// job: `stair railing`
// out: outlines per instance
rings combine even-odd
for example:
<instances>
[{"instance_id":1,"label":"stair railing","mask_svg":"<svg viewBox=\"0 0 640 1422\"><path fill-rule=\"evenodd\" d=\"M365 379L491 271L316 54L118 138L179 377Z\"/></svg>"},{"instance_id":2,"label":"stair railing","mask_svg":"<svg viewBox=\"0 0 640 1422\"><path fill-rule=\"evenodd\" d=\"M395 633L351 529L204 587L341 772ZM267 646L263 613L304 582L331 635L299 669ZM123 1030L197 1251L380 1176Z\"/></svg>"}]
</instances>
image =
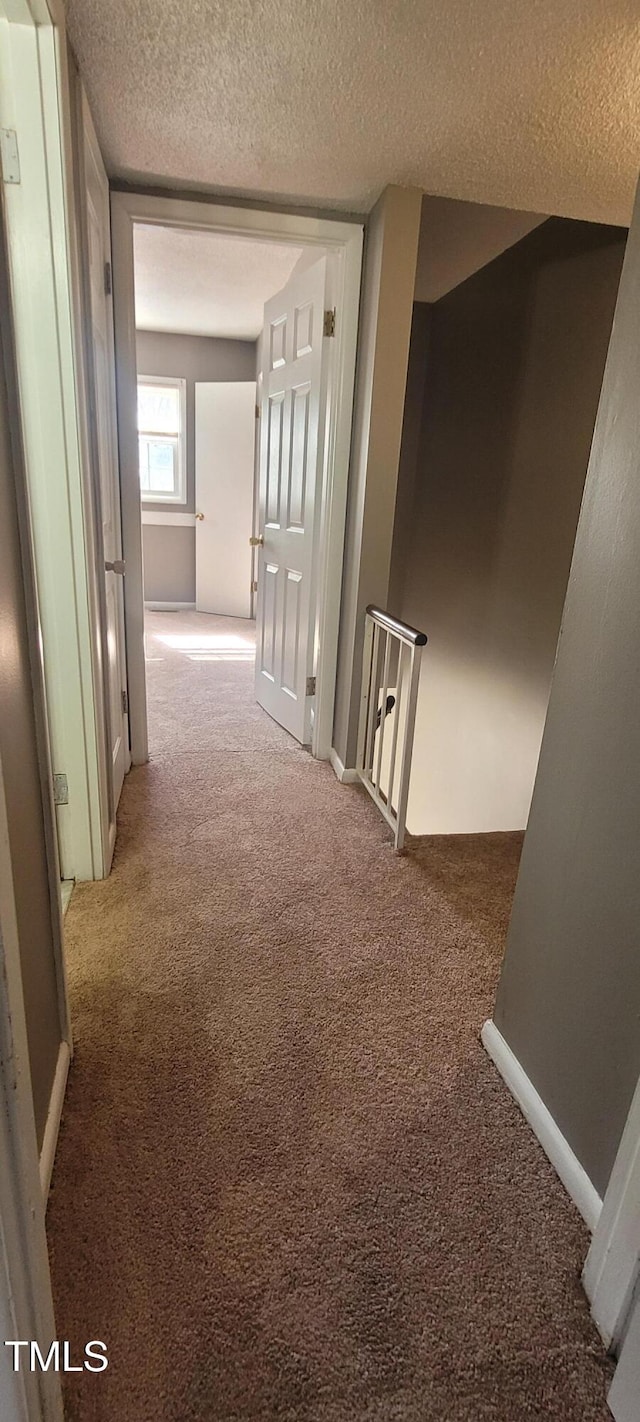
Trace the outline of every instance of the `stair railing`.
<instances>
[{"instance_id":1,"label":"stair railing","mask_svg":"<svg viewBox=\"0 0 640 1422\"><path fill-rule=\"evenodd\" d=\"M393 831L396 851L404 847L408 796L422 650L427 642L427 636L372 604L366 609L363 654L363 669L356 768L360 779Z\"/></svg>"}]
</instances>

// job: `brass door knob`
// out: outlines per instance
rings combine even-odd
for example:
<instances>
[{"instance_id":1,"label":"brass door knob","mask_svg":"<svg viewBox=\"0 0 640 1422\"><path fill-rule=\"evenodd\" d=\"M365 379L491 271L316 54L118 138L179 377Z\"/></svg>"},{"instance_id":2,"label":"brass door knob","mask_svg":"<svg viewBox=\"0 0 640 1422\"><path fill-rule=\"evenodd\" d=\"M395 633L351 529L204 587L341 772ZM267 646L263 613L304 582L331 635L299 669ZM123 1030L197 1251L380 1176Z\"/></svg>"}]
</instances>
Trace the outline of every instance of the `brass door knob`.
<instances>
[{"instance_id":1,"label":"brass door knob","mask_svg":"<svg viewBox=\"0 0 640 1422\"><path fill-rule=\"evenodd\" d=\"M205 516L202 512L197 511L195 514L195 519L198 521L203 521Z\"/></svg>"},{"instance_id":2,"label":"brass door knob","mask_svg":"<svg viewBox=\"0 0 640 1422\"><path fill-rule=\"evenodd\" d=\"M255 547L264 547L264 537L262 534L257 536L251 536L249 541L250 546Z\"/></svg>"}]
</instances>

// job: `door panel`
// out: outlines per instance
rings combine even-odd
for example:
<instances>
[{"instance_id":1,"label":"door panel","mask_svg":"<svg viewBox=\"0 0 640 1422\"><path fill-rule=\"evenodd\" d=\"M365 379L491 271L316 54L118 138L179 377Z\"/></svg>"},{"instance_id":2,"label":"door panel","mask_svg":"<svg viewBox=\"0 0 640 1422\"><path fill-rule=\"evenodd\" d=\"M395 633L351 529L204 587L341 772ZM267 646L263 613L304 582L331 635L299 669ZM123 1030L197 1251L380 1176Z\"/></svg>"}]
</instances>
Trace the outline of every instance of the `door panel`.
<instances>
[{"instance_id":1,"label":"door panel","mask_svg":"<svg viewBox=\"0 0 640 1422\"><path fill-rule=\"evenodd\" d=\"M195 388L196 471L196 608L203 612L247 618L251 616L251 555L250 542L253 512L255 451L255 382L197 382Z\"/></svg>"},{"instance_id":2,"label":"door panel","mask_svg":"<svg viewBox=\"0 0 640 1422\"><path fill-rule=\"evenodd\" d=\"M126 666L122 575L107 568L106 563L117 563L122 557L119 477L117 451L112 303L105 278L110 256L110 225L108 184L86 100L83 101L84 165L91 343L94 455L96 463L96 482L105 566L103 658L109 753L111 836L115 838L115 817L125 774L130 764L128 725L126 710Z\"/></svg>"},{"instance_id":3,"label":"door panel","mask_svg":"<svg viewBox=\"0 0 640 1422\"><path fill-rule=\"evenodd\" d=\"M313 698L307 695L307 683L314 670L315 570L316 517L322 472L323 328L327 260L323 258L290 281L285 289L266 304L263 340L259 526L265 542L258 561L256 696L259 703L302 744L311 740Z\"/></svg>"}]
</instances>

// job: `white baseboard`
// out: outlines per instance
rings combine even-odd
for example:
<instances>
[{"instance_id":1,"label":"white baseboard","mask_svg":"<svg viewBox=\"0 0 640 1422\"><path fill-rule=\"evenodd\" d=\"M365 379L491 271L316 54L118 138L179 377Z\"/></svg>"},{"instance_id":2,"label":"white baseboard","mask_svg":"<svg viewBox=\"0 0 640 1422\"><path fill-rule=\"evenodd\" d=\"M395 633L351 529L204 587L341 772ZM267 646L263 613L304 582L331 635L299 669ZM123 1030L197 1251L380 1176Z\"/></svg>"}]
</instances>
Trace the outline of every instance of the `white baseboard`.
<instances>
[{"instance_id":1,"label":"white baseboard","mask_svg":"<svg viewBox=\"0 0 640 1422\"><path fill-rule=\"evenodd\" d=\"M565 1188L591 1231L595 1230L602 1207L602 1200L529 1078L493 1021L489 1019L482 1028L481 1041L528 1122Z\"/></svg>"},{"instance_id":2,"label":"white baseboard","mask_svg":"<svg viewBox=\"0 0 640 1422\"><path fill-rule=\"evenodd\" d=\"M68 908L72 892L75 885L75 879L61 880L61 900L63 917L65 916Z\"/></svg>"},{"instance_id":3,"label":"white baseboard","mask_svg":"<svg viewBox=\"0 0 640 1422\"><path fill-rule=\"evenodd\" d=\"M357 783L359 780L359 775L355 769L345 768L337 753L332 746L329 755L329 761L338 779L342 783Z\"/></svg>"},{"instance_id":4,"label":"white baseboard","mask_svg":"<svg viewBox=\"0 0 640 1422\"><path fill-rule=\"evenodd\" d=\"M48 1198L64 1101L70 1061L70 1052L68 1043L62 1042L60 1046L47 1117L39 1165L41 1186L45 1207Z\"/></svg>"},{"instance_id":5,"label":"white baseboard","mask_svg":"<svg viewBox=\"0 0 640 1422\"><path fill-rule=\"evenodd\" d=\"M195 602L172 602L150 601L145 601L144 605L146 610L157 611L188 611L195 610L196 606Z\"/></svg>"}]
</instances>

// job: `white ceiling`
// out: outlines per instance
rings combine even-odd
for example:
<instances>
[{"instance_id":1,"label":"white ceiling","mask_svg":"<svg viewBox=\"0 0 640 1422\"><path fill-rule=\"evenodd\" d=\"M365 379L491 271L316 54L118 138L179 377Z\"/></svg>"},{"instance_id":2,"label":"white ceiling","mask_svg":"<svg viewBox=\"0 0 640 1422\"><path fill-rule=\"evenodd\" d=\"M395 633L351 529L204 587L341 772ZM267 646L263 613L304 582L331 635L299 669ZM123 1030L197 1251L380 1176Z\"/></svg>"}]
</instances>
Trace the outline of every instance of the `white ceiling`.
<instances>
[{"instance_id":1,"label":"white ceiling","mask_svg":"<svg viewBox=\"0 0 640 1422\"><path fill-rule=\"evenodd\" d=\"M135 225L134 236L136 326L140 329L255 340L263 326L263 309L265 302L285 285L302 252L302 248L235 237L149 225Z\"/></svg>"},{"instance_id":2,"label":"white ceiling","mask_svg":"<svg viewBox=\"0 0 640 1422\"><path fill-rule=\"evenodd\" d=\"M317 5L290 0L143 0L67 0L69 30L88 92L110 175L366 212L388 182L419 186L426 192L496 205L607 222L628 222L640 158L640 6L637 0L325 0Z\"/></svg>"}]
</instances>

